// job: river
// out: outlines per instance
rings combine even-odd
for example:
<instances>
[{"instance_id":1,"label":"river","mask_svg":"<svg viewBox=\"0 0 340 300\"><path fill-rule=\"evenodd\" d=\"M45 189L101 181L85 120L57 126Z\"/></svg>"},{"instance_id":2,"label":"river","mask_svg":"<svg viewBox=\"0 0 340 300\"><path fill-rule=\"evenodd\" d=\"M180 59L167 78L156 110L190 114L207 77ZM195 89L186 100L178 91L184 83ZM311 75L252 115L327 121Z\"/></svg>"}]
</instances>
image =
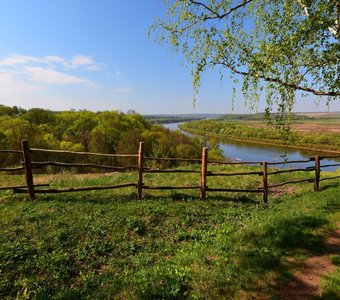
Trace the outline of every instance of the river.
<instances>
[{"instance_id":1,"label":"river","mask_svg":"<svg viewBox=\"0 0 340 300\"><path fill-rule=\"evenodd\" d=\"M228 158L234 161L256 161L263 162L261 161L275 162L287 160L292 161L301 160L305 160L320 154L314 151L308 151L296 149L278 147L274 146L257 144L244 142L230 141L223 140L218 142L219 147L223 152L224 157ZM312 167L315 162L307 162L309 163L284 164L276 166L279 168L283 168L288 167L299 168ZM170 123L168 124L163 124L163 126L171 130L179 130L178 126L182 123ZM321 161L322 165L326 165L339 163L340 159L325 159ZM322 169L326 171L334 171L339 167L333 166ZM193 136L195 135L181 131L189 136Z\"/></svg>"}]
</instances>

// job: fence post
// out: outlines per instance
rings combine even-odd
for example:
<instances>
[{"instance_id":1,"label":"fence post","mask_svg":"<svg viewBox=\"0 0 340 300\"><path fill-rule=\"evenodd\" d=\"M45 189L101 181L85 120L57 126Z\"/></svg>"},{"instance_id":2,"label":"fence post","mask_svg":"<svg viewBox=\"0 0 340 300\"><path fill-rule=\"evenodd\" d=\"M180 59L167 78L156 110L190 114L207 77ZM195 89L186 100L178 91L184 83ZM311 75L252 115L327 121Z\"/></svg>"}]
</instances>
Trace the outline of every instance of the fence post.
<instances>
[{"instance_id":1,"label":"fence post","mask_svg":"<svg viewBox=\"0 0 340 300\"><path fill-rule=\"evenodd\" d=\"M265 204L267 204L268 200L268 183L267 166L267 162L265 161L264 160L262 164L263 166L263 199Z\"/></svg>"},{"instance_id":2,"label":"fence post","mask_svg":"<svg viewBox=\"0 0 340 300\"><path fill-rule=\"evenodd\" d=\"M32 171L31 160L30 149L28 140L22 140L23 161L23 164L25 172L25 176L28 192L30 199L33 200L35 199L35 195L33 179L33 175Z\"/></svg>"},{"instance_id":3,"label":"fence post","mask_svg":"<svg viewBox=\"0 0 340 300\"><path fill-rule=\"evenodd\" d=\"M207 186L206 185L207 181L206 177L207 173L207 168L208 152L208 148L206 147L205 146L202 150L202 160L201 177L201 198L203 201L206 197L206 190Z\"/></svg>"},{"instance_id":4,"label":"fence post","mask_svg":"<svg viewBox=\"0 0 340 300\"><path fill-rule=\"evenodd\" d=\"M319 187L320 173L321 169L320 171L320 156L315 156L315 174L314 187L314 191L319 191Z\"/></svg>"},{"instance_id":5,"label":"fence post","mask_svg":"<svg viewBox=\"0 0 340 300\"><path fill-rule=\"evenodd\" d=\"M143 180L143 173L144 155L144 142L140 142L139 146L138 159L138 182L137 186L138 196L139 199L142 199Z\"/></svg>"}]
</instances>

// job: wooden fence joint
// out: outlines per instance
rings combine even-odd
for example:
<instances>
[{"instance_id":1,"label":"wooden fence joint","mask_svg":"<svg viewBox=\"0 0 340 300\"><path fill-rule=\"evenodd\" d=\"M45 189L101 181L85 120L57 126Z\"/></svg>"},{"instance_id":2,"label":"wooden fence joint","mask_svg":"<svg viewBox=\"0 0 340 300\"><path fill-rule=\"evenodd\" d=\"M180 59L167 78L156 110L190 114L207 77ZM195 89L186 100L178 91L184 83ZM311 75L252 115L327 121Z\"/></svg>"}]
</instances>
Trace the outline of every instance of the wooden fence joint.
<instances>
[{"instance_id":1,"label":"wooden fence joint","mask_svg":"<svg viewBox=\"0 0 340 300\"><path fill-rule=\"evenodd\" d=\"M207 183L207 170L208 152L208 148L206 147L205 146L202 150L202 158L201 177L201 198L203 201L206 197Z\"/></svg>"},{"instance_id":2,"label":"wooden fence joint","mask_svg":"<svg viewBox=\"0 0 340 300\"><path fill-rule=\"evenodd\" d=\"M267 163L265 160L262 165L263 165L263 199L265 204L269 203L268 202L268 182L267 167Z\"/></svg>"},{"instance_id":3,"label":"wooden fence joint","mask_svg":"<svg viewBox=\"0 0 340 300\"><path fill-rule=\"evenodd\" d=\"M144 142L140 142L139 146L138 159L138 179L137 188L138 198L141 199L142 199L143 182L143 178L144 152Z\"/></svg>"},{"instance_id":4,"label":"wooden fence joint","mask_svg":"<svg viewBox=\"0 0 340 300\"><path fill-rule=\"evenodd\" d=\"M319 191L320 174L321 169L320 168L320 156L315 156L315 174L314 187L314 191Z\"/></svg>"},{"instance_id":5,"label":"wooden fence joint","mask_svg":"<svg viewBox=\"0 0 340 300\"><path fill-rule=\"evenodd\" d=\"M35 194L33 178L31 159L30 149L28 140L22 140L23 161L24 170L25 172L25 176L27 187L28 194L30 199L33 200L35 199Z\"/></svg>"}]
</instances>

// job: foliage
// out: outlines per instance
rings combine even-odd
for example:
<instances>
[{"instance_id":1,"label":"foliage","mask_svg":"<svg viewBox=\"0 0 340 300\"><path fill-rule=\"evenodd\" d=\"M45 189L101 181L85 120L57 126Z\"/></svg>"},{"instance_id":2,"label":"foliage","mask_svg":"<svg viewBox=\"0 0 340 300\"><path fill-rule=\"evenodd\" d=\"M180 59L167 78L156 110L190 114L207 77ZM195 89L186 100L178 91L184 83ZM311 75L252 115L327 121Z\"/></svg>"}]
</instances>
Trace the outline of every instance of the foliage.
<instances>
[{"instance_id":1,"label":"foliage","mask_svg":"<svg viewBox=\"0 0 340 300\"><path fill-rule=\"evenodd\" d=\"M87 193L39 196L38 200L32 202L9 192L0 192L0 299L213 299L243 299L246 292L251 298L261 298L265 292L269 297L275 295L275 284L286 280L291 272L289 263L318 252L323 241L320 228L330 229L339 218L338 180L332 185L317 193L311 193L312 185L299 185L294 195L284 195L277 199L270 199L268 208L263 206L260 197L230 194L209 195L208 200L199 202L196 191L176 192L152 191L141 201L136 200L131 190L102 191ZM109 176L97 176L64 174L40 176L40 182L52 180L58 186L102 185L130 180L131 174L113 174ZM149 174L145 179L151 183L157 179L162 185L174 185L193 184L200 176L196 174ZM239 178L222 178L215 186L239 187ZM0 182L9 185L19 182L22 176L0 176ZM258 176L246 176L242 184L257 185ZM223 167L211 166L214 171L229 172L236 171L234 166ZM338 287L333 284L325 282L327 293L331 295ZM302 172L294 174L281 174L283 181L290 176L307 176ZM236 167L240 171L251 171L253 167ZM258 287L261 278L261 293L256 297Z\"/></svg>"},{"instance_id":2,"label":"foliage","mask_svg":"<svg viewBox=\"0 0 340 300\"><path fill-rule=\"evenodd\" d=\"M21 139L29 139L31 147L77 151L85 151L107 153L137 154L139 141L145 141L146 156L177 157L184 157L199 158L201 154L201 143L178 132L173 132L161 126L153 125L137 114L126 114L113 111L96 112L86 111L72 111L54 112L47 110L35 108L27 111L13 107L0 106L0 149L21 149ZM18 159L8 155L1 157L1 165L17 164ZM122 160L114 162L119 164L132 163L133 161ZM72 157L64 157L67 161L71 162Z\"/></svg>"},{"instance_id":3,"label":"foliage","mask_svg":"<svg viewBox=\"0 0 340 300\"><path fill-rule=\"evenodd\" d=\"M150 30L156 33L156 41L170 43L176 51L182 52L187 60L193 66L192 77L196 93L200 84L201 74L208 69L220 68L221 76L224 76L224 69L228 69L233 75L236 83L241 76L243 81L242 90L243 94L248 100L248 105L253 109L262 92L266 91L267 105L266 111L268 118L270 112L275 110L278 124L283 126L289 121L290 115L295 99L296 91L306 94L313 94L319 96L326 96L328 101L340 98L339 61L340 43L339 45L340 27L339 15L340 9L339 1L333 0L285 0L240 0L236 1L208 0L204 1L184 0L169 1L163 0L167 10L163 19L158 19Z\"/></svg>"}]
</instances>

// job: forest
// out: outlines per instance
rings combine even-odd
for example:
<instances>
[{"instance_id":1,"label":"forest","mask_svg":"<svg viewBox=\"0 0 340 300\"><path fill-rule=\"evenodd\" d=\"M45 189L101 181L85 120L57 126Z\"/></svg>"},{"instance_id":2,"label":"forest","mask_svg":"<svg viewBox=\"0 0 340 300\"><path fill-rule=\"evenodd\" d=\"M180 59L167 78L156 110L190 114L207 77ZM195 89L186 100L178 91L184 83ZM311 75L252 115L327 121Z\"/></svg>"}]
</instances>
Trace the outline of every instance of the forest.
<instances>
[{"instance_id":1,"label":"forest","mask_svg":"<svg viewBox=\"0 0 340 300\"><path fill-rule=\"evenodd\" d=\"M77 151L84 151L106 153L137 154L139 141L145 141L145 156L196 158L201 156L202 143L197 139L192 139L178 131L171 131L159 125L152 124L137 113L130 114L114 111L92 112L88 110L55 112L39 108L34 108L27 110L15 106L11 107L0 105L0 149L21 149L21 139L28 139L31 147ZM0 165L9 165L14 163L14 158L10 155L2 156Z\"/></svg>"}]
</instances>

